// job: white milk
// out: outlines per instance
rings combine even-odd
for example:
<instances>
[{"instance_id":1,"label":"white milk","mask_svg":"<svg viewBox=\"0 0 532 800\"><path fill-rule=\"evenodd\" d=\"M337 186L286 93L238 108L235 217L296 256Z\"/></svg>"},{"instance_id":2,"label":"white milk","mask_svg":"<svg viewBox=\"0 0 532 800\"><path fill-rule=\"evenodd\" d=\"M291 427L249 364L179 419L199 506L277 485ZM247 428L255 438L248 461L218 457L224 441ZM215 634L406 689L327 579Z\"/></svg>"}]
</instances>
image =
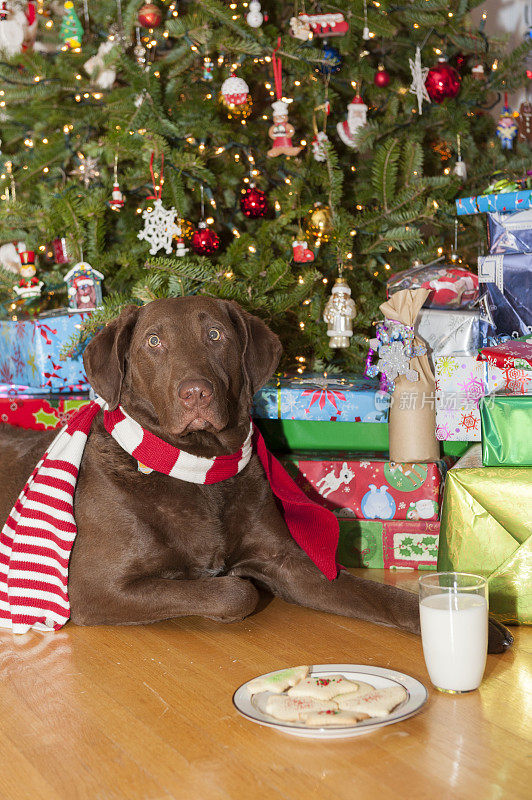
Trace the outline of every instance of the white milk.
<instances>
[{"instance_id":1,"label":"white milk","mask_svg":"<svg viewBox=\"0 0 532 800\"><path fill-rule=\"evenodd\" d=\"M475 689L480 685L485 668L487 649L488 627L488 606L485 598L477 594L462 593L458 592L437 594L425 597L420 603L421 632L424 657L431 681L438 688L459 691L466 691Z\"/></svg>"}]
</instances>

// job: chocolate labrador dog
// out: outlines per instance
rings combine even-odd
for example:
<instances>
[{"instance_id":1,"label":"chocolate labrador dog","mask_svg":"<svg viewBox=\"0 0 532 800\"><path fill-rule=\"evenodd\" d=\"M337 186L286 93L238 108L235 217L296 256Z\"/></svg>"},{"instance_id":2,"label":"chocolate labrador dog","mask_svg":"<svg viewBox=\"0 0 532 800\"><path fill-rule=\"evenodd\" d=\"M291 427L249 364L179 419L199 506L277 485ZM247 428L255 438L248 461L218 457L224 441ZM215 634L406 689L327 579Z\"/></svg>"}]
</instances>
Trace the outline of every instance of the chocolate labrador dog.
<instances>
[{"instance_id":1,"label":"chocolate labrador dog","mask_svg":"<svg viewBox=\"0 0 532 800\"><path fill-rule=\"evenodd\" d=\"M419 634L418 600L414 594L342 572L330 582L291 537L256 453L239 475L212 485L193 484L156 472L146 475L139 471L137 462L105 431L101 413L95 418L84 453L73 505L78 531L71 557L68 583L72 620L79 625L148 623L180 616L199 615L221 622L240 620L255 610L259 586L290 602ZM281 352L280 342L267 326L232 302L195 296L154 301L143 307L128 306L89 343L83 356L87 375L94 389L113 409L120 403L133 419L165 441L196 456L212 457L237 452L248 434L251 401L254 394L275 371ZM53 435L4 427L0 433L0 518L4 520L31 471ZM490 651L501 652L513 641L505 627L490 623Z\"/></svg>"}]
</instances>

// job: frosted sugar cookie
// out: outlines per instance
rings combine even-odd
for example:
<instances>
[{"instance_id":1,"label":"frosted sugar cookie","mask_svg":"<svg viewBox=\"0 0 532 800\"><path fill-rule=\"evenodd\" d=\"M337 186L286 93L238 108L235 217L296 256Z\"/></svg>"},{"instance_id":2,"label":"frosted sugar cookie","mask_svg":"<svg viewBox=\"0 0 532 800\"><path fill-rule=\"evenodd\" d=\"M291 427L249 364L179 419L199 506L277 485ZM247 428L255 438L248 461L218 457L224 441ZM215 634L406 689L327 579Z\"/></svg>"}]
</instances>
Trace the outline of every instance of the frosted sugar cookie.
<instances>
[{"instance_id":1,"label":"frosted sugar cookie","mask_svg":"<svg viewBox=\"0 0 532 800\"><path fill-rule=\"evenodd\" d=\"M265 706L266 713L281 721L296 722L303 718L306 713L316 711L336 710L338 707L335 702L322 700L309 697L296 698L290 697L285 694L279 694L268 697Z\"/></svg>"},{"instance_id":2,"label":"frosted sugar cookie","mask_svg":"<svg viewBox=\"0 0 532 800\"><path fill-rule=\"evenodd\" d=\"M277 694L280 694L288 688L293 686L308 675L310 667L303 665L278 671L268 675L258 677L248 683L247 688L250 694L252 695L267 691Z\"/></svg>"},{"instance_id":3,"label":"frosted sugar cookie","mask_svg":"<svg viewBox=\"0 0 532 800\"><path fill-rule=\"evenodd\" d=\"M288 690L287 694L292 697L312 697L318 699L328 700L338 695L356 692L358 689L358 683L348 680L341 675L336 674L327 676L309 675Z\"/></svg>"},{"instance_id":4,"label":"frosted sugar cookie","mask_svg":"<svg viewBox=\"0 0 532 800\"><path fill-rule=\"evenodd\" d=\"M362 695L357 694L345 695L337 698L338 706L343 710L348 710L357 713L364 713L371 717L383 717L390 713L398 705L406 699L407 693L403 687L399 686L394 686L373 691Z\"/></svg>"},{"instance_id":5,"label":"frosted sugar cookie","mask_svg":"<svg viewBox=\"0 0 532 800\"><path fill-rule=\"evenodd\" d=\"M348 726L355 724L363 719L369 718L367 714L359 713L337 709L332 710L328 710L311 712L303 716L303 721L306 726L313 727L322 727L339 726L343 725Z\"/></svg>"},{"instance_id":6,"label":"frosted sugar cookie","mask_svg":"<svg viewBox=\"0 0 532 800\"><path fill-rule=\"evenodd\" d=\"M352 690L345 691L344 689L338 696L356 696L360 697L370 692L374 692L376 687L364 682L356 681L357 689L350 691ZM337 695L332 698L336 700Z\"/></svg>"}]
</instances>

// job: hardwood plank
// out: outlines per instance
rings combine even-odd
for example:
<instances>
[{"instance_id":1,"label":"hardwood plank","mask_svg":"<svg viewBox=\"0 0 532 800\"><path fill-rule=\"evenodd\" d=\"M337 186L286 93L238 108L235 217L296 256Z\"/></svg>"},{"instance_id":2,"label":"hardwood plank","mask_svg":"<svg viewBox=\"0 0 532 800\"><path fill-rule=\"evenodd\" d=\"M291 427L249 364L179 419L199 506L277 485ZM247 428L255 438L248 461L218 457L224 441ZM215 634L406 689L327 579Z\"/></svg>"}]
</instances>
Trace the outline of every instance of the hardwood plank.
<instances>
[{"instance_id":1,"label":"hardwood plank","mask_svg":"<svg viewBox=\"0 0 532 800\"><path fill-rule=\"evenodd\" d=\"M530 695L531 630L513 628L516 646L503 656L489 656L485 679L479 691L463 696L445 696L430 688L419 638L398 631L302 608L274 599L245 621L226 626L198 618L173 620L150 626L82 628L69 624L60 632L49 636L33 633L19 638L0 631L0 724L2 731L1 800L194 800L241 800L249 795L260 800L352 800L353 796L379 800L435 800L495 800L509 796L514 800L529 798L530 721L525 698ZM353 740L331 742L299 740L250 723L235 712L231 695L240 684L258 674L297 663L357 663L390 667L410 674L429 686L429 703L418 716ZM411 572L360 571L364 576L416 590L417 576Z\"/></svg>"}]
</instances>

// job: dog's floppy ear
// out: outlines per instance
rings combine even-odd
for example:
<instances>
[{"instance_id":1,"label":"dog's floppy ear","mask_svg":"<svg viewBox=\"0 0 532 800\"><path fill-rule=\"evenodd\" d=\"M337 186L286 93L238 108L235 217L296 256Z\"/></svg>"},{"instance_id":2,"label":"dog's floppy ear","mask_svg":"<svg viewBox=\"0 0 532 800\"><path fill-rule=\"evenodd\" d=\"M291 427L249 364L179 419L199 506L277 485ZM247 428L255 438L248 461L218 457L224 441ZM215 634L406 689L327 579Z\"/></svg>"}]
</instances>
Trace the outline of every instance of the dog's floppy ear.
<instances>
[{"instance_id":1,"label":"dog's floppy ear","mask_svg":"<svg viewBox=\"0 0 532 800\"><path fill-rule=\"evenodd\" d=\"M242 359L244 372L249 382L251 397L258 391L273 374L278 364L282 351L282 345L277 335L273 333L263 321L243 309L233 301L228 301L229 313L241 335L243 352Z\"/></svg>"},{"instance_id":2,"label":"dog's floppy ear","mask_svg":"<svg viewBox=\"0 0 532 800\"><path fill-rule=\"evenodd\" d=\"M132 332L136 323L139 309L133 305L127 305L122 311L118 317L107 324L89 343L85 349L83 359L85 369L89 382L97 394L101 396L109 405L110 410L114 410L119 402L122 383L124 376L126 355L128 350Z\"/></svg>"}]
</instances>

